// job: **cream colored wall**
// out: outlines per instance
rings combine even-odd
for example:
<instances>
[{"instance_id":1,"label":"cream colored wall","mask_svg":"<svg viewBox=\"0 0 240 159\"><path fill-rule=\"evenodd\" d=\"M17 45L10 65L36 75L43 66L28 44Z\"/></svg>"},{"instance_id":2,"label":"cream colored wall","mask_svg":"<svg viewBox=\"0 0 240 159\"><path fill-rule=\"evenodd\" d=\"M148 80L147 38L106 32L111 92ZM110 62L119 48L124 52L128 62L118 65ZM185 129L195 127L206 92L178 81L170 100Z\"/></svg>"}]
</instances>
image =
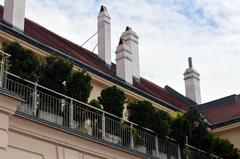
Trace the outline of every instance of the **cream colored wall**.
<instances>
[{"instance_id":1,"label":"cream colored wall","mask_svg":"<svg viewBox=\"0 0 240 159\"><path fill-rule=\"evenodd\" d=\"M97 99L100 95L103 88L100 84L96 82L92 82L93 89L90 96L88 100L91 101L93 99Z\"/></svg>"},{"instance_id":2,"label":"cream colored wall","mask_svg":"<svg viewBox=\"0 0 240 159\"><path fill-rule=\"evenodd\" d=\"M90 96L89 101L93 99L97 99L98 95L99 96L102 89L109 87L116 84L113 83L101 77L91 73L92 72L88 72L91 77L92 77L92 81L93 89ZM29 44L22 40L8 34L2 31L0 31L0 42L3 41L16 41L20 43L23 46L27 48L32 50L33 52L42 57L49 55L49 53ZM123 90L125 94L127 99L132 100L146 100L150 101L150 100L133 92L126 89L120 86L118 86L119 88ZM159 104L155 102L151 101L153 104L153 106L159 109L161 109L171 114L175 112L174 111ZM77 66L74 66L74 70L80 70L82 69Z\"/></svg>"},{"instance_id":3,"label":"cream colored wall","mask_svg":"<svg viewBox=\"0 0 240 159\"><path fill-rule=\"evenodd\" d=\"M8 147L5 149L0 149L0 154L1 158L8 159L20 158L25 159L124 159L128 158L135 159L139 159L142 157L135 156L123 151L89 141L60 131L55 129L50 128L22 118L14 116L10 120L9 133L8 131L9 137Z\"/></svg>"},{"instance_id":4,"label":"cream colored wall","mask_svg":"<svg viewBox=\"0 0 240 159\"><path fill-rule=\"evenodd\" d=\"M223 139L227 139L236 147L240 150L240 123L236 123L234 124L228 125L223 127L217 128L212 130L212 132L218 136L219 137Z\"/></svg>"}]
</instances>

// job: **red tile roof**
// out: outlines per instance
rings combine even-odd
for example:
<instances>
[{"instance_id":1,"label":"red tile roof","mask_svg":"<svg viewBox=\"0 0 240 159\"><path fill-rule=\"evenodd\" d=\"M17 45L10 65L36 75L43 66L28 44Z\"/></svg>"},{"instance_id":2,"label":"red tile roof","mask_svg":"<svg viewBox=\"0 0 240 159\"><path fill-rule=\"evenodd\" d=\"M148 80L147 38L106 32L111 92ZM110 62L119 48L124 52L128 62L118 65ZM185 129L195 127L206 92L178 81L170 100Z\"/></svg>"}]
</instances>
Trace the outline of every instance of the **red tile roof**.
<instances>
[{"instance_id":1,"label":"red tile roof","mask_svg":"<svg viewBox=\"0 0 240 159\"><path fill-rule=\"evenodd\" d=\"M114 63L112 63L111 67L106 66L104 62L95 54L70 41L48 30L42 26L28 19L25 19L25 25L24 34L42 43L55 49L65 53L72 57L77 59L88 65L101 71L111 76L116 78L116 67ZM136 88L141 90L155 97L156 98L163 100L172 105L183 110L187 110L187 104L183 101L172 96L168 91L153 83L141 77L140 81L134 81L134 82L133 86ZM0 17L2 20L3 9L2 5L0 8Z\"/></svg>"},{"instance_id":2,"label":"red tile roof","mask_svg":"<svg viewBox=\"0 0 240 159\"><path fill-rule=\"evenodd\" d=\"M232 95L230 96L216 100L217 101L212 101L208 103L203 104L199 106L198 107L198 108L200 111L209 122L213 125L219 124L222 123L235 119L240 118L240 95Z\"/></svg>"}]
</instances>

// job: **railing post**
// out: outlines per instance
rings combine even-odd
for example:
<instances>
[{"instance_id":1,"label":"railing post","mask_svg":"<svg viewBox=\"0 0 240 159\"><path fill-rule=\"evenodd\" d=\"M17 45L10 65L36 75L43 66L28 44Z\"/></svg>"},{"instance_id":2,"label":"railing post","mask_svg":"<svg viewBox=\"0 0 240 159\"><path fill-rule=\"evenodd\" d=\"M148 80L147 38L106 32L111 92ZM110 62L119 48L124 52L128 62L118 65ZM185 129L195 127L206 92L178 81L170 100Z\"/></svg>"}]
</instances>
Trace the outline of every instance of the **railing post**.
<instances>
[{"instance_id":1,"label":"railing post","mask_svg":"<svg viewBox=\"0 0 240 159\"><path fill-rule=\"evenodd\" d=\"M71 99L70 103L69 116L69 124L70 128L74 128L73 119L73 100Z\"/></svg>"},{"instance_id":2,"label":"railing post","mask_svg":"<svg viewBox=\"0 0 240 159\"><path fill-rule=\"evenodd\" d=\"M133 125L131 122L131 127L130 140L130 148L133 149L134 149L134 136L133 132L134 134Z\"/></svg>"},{"instance_id":3,"label":"railing post","mask_svg":"<svg viewBox=\"0 0 240 159\"><path fill-rule=\"evenodd\" d=\"M0 86L2 89L3 85L4 73L4 55L1 60L1 64L0 75Z\"/></svg>"},{"instance_id":4,"label":"railing post","mask_svg":"<svg viewBox=\"0 0 240 159\"><path fill-rule=\"evenodd\" d=\"M187 144L188 145L188 136L186 136L186 146ZM188 152L186 158L187 159L189 159ZM188 150L188 146L187 147L187 151Z\"/></svg>"},{"instance_id":5,"label":"railing post","mask_svg":"<svg viewBox=\"0 0 240 159\"><path fill-rule=\"evenodd\" d=\"M159 136L155 135L155 145L156 157L159 158L160 157L159 152L159 148L158 137Z\"/></svg>"},{"instance_id":6,"label":"railing post","mask_svg":"<svg viewBox=\"0 0 240 159\"><path fill-rule=\"evenodd\" d=\"M177 159L181 159L181 154L180 145L178 143L178 155L177 153L178 157Z\"/></svg>"},{"instance_id":7,"label":"railing post","mask_svg":"<svg viewBox=\"0 0 240 159\"><path fill-rule=\"evenodd\" d=\"M105 113L103 111L102 120L102 139L105 139Z\"/></svg>"},{"instance_id":8,"label":"railing post","mask_svg":"<svg viewBox=\"0 0 240 159\"><path fill-rule=\"evenodd\" d=\"M36 116L37 116L38 103L38 99L36 98L38 98L37 89L37 83L36 81L34 85L33 96L33 115Z\"/></svg>"}]
</instances>

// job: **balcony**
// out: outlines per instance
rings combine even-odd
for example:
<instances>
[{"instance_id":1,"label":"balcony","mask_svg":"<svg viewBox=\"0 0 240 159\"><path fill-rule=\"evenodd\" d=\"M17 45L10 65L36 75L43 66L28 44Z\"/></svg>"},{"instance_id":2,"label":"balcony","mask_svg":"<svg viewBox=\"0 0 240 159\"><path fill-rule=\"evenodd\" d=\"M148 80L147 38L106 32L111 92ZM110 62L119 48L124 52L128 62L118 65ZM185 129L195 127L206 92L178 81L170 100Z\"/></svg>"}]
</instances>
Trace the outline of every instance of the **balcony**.
<instances>
[{"instance_id":1,"label":"balcony","mask_svg":"<svg viewBox=\"0 0 240 159\"><path fill-rule=\"evenodd\" d=\"M85 139L119 149L130 153L148 158L175 159L181 159L180 150L178 144L172 139L168 138L164 139L160 139L156 133L151 130L142 127L136 124L113 115L100 109L98 109L87 104L70 97L47 88L38 84L19 77L7 71L7 58L11 56L1 51L0 72L0 88L5 90L22 98L24 101L17 111L16 114L23 117L69 133L77 135ZM207 158L215 159L220 158L188 145L186 145L188 152L187 157L181 157L184 159Z\"/></svg>"},{"instance_id":2,"label":"balcony","mask_svg":"<svg viewBox=\"0 0 240 159\"><path fill-rule=\"evenodd\" d=\"M166 158L179 159L180 154L178 144L171 139L161 139L152 131L146 128L141 127L134 123L130 122L99 109L65 95L49 89L36 83L23 79L7 71L6 66L8 54L2 52L0 76L0 88L6 90L10 93L21 97L24 101L17 111L17 115L37 121L70 133L76 134L86 139L110 146L115 147L119 149L150 158Z\"/></svg>"}]
</instances>

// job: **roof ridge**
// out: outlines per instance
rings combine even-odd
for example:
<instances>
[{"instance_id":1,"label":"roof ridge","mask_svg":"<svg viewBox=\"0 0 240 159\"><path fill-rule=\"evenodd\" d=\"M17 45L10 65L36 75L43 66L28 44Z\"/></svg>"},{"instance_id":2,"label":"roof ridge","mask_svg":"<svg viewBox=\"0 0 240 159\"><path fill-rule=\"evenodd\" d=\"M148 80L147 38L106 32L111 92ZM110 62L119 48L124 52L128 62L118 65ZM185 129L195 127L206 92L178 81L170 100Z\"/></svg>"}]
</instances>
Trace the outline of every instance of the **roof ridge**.
<instances>
[{"instance_id":1,"label":"roof ridge","mask_svg":"<svg viewBox=\"0 0 240 159\"><path fill-rule=\"evenodd\" d=\"M203 111L207 109L212 107L216 107L226 104L234 103L234 102L238 100L236 99L240 97L237 96L239 95L234 94L227 96L226 96L212 101L198 105L197 104L198 110Z\"/></svg>"}]
</instances>

